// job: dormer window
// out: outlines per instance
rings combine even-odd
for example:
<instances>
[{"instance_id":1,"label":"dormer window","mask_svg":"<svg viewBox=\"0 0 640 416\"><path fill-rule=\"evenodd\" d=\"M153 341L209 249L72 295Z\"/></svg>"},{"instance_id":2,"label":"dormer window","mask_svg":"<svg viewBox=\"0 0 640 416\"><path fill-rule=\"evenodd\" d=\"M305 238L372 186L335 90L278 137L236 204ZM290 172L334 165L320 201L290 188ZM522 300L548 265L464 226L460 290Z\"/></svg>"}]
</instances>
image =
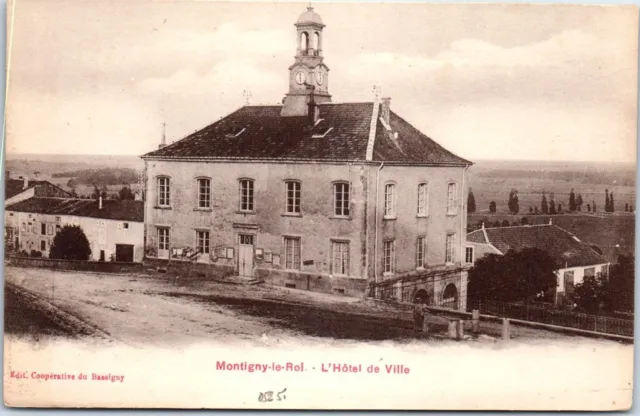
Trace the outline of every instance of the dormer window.
<instances>
[{"instance_id":1,"label":"dormer window","mask_svg":"<svg viewBox=\"0 0 640 416\"><path fill-rule=\"evenodd\" d=\"M243 128L235 127L236 128L232 128L228 133L227 131L226 137L230 138L234 138L237 137L243 133L246 129L247 128Z\"/></svg>"},{"instance_id":2,"label":"dormer window","mask_svg":"<svg viewBox=\"0 0 640 416\"><path fill-rule=\"evenodd\" d=\"M324 138L333 128L334 127L329 127L331 128L324 129L324 131L320 133L314 133L312 136L312 138Z\"/></svg>"}]
</instances>

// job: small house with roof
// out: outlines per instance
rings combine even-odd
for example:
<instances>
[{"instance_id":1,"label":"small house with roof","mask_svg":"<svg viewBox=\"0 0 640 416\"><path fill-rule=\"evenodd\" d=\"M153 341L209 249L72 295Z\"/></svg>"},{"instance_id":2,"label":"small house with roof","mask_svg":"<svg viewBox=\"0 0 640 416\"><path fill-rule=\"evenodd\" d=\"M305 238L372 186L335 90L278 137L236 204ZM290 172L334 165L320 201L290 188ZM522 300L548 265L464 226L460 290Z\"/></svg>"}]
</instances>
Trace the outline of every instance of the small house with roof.
<instances>
[{"instance_id":1,"label":"small house with roof","mask_svg":"<svg viewBox=\"0 0 640 416\"><path fill-rule=\"evenodd\" d=\"M145 163L145 192L146 244L149 256L158 259L177 259L187 247L197 252L195 262L230 270L240 276L294 288L411 301L418 295L435 304L465 309L466 277L463 249L466 245L465 172L471 163L439 145L391 110L389 97L368 102L333 103L329 91L329 69L323 60L323 19L310 7L296 20L297 47L293 64L288 69L289 89L280 105L247 105L193 134L142 156Z\"/></svg>"},{"instance_id":2,"label":"small house with roof","mask_svg":"<svg viewBox=\"0 0 640 416\"><path fill-rule=\"evenodd\" d=\"M12 239L6 238L6 244L19 251L40 251L44 257L48 257L50 247L57 232L65 225L76 225L81 227L88 239L92 250L92 260L103 261L141 262L144 255L144 212L143 201L119 200L95 200L64 198L46 198L34 197L8 205L5 209L5 236L9 234L6 230L11 230Z\"/></svg>"},{"instance_id":3,"label":"small house with roof","mask_svg":"<svg viewBox=\"0 0 640 416\"><path fill-rule=\"evenodd\" d=\"M595 276L600 273L607 276L610 262L603 256L569 232L555 225L550 220L549 224L513 226L507 227L485 228L483 223L482 228L467 234L467 245L465 255L465 261L470 264L478 258L491 253L503 255L510 250L518 251L527 248L536 248L546 251L555 261L557 268L557 285L555 297L555 303L560 304L571 301L574 286L582 282L585 276Z\"/></svg>"},{"instance_id":4,"label":"small house with roof","mask_svg":"<svg viewBox=\"0 0 640 416\"><path fill-rule=\"evenodd\" d=\"M55 185L45 180L31 180L24 176L17 178L12 178L9 170L5 172L5 206L27 199L34 197L46 197L71 198L72 195Z\"/></svg>"}]
</instances>

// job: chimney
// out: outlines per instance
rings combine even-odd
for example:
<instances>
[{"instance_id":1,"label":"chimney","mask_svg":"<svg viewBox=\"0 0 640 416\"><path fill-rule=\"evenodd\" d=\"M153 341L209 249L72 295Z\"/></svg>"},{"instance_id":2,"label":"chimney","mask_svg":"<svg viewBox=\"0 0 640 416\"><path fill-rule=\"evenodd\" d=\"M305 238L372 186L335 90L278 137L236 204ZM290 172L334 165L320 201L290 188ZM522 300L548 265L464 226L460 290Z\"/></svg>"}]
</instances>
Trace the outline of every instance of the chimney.
<instances>
[{"instance_id":1,"label":"chimney","mask_svg":"<svg viewBox=\"0 0 640 416\"><path fill-rule=\"evenodd\" d=\"M315 102L313 94L314 90L312 86L311 92L310 99L309 98L307 113L309 126L314 126L319 117L319 109Z\"/></svg>"},{"instance_id":2,"label":"chimney","mask_svg":"<svg viewBox=\"0 0 640 416\"><path fill-rule=\"evenodd\" d=\"M23 176L23 189L27 189L28 187L28 178L27 176Z\"/></svg>"},{"instance_id":3,"label":"chimney","mask_svg":"<svg viewBox=\"0 0 640 416\"><path fill-rule=\"evenodd\" d=\"M390 121L390 102L391 98L389 97L382 97L381 102L380 117L384 120L387 125L389 125Z\"/></svg>"},{"instance_id":4,"label":"chimney","mask_svg":"<svg viewBox=\"0 0 640 416\"><path fill-rule=\"evenodd\" d=\"M166 123L163 123L162 128L162 135L161 142L158 147L160 149L161 149L166 146Z\"/></svg>"},{"instance_id":5,"label":"chimney","mask_svg":"<svg viewBox=\"0 0 640 416\"><path fill-rule=\"evenodd\" d=\"M39 171L35 171L34 174L34 179L37 181L39 178L39 173L40 173Z\"/></svg>"},{"instance_id":6,"label":"chimney","mask_svg":"<svg viewBox=\"0 0 640 416\"><path fill-rule=\"evenodd\" d=\"M549 218L549 225L550 225L554 224L552 222L552 220L553 219Z\"/></svg>"},{"instance_id":7,"label":"chimney","mask_svg":"<svg viewBox=\"0 0 640 416\"><path fill-rule=\"evenodd\" d=\"M103 203L102 199L102 196L99 196L99 208L101 211L102 207L102 201Z\"/></svg>"}]
</instances>

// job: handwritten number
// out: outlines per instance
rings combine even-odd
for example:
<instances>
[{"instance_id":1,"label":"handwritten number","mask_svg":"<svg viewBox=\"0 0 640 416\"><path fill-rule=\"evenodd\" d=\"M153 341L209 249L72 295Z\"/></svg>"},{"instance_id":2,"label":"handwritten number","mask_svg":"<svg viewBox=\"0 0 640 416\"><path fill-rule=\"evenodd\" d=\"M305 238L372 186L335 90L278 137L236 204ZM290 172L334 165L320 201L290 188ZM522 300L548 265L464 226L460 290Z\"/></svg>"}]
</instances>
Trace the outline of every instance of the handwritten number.
<instances>
[{"instance_id":1,"label":"handwritten number","mask_svg":"<svg viewBox=\"0 0 640 416\"><path fill-rule=\"evenodd\" d=\"M259 395L259 399L258 397L259 402L272 402L273 400L273 391L268 391L266 392L260 392ZM281 401L286 399L286 395L283 394L287 391L286 387L283 391L276 393L276 397L278 401Z\"/></svg>"}]
</instances>

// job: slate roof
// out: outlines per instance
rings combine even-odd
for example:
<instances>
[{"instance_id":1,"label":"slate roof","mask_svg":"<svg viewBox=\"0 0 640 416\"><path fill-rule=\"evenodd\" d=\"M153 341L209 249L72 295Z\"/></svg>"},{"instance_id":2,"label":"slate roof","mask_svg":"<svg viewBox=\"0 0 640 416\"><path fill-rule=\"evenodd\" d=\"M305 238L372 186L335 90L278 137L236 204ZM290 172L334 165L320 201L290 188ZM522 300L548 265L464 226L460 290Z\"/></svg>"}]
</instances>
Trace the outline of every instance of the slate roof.
<instances>
[{"instance_id":1,"label":"slate roof","mask_svg":"<svg viewBox=\"0 0 640 416\"><path fill-rule=\"evenodd\" d=\"M537 248L547 251L561 268L595 265L608 263L607 259L579 240L569 232L555 225L547 224L543 225L518 226L487 228L473 231L467 235L467 242L486 243L485 232L489 242L504 254L511 249L518 251L527 247Z\"/></svg>"},{"instance_id":2,"label":"slate roof","mask_svg":"<svg viewBox=\"0 0 640 416\"><path fill-rule=\"evenodd\" d=\"M68 215L82 217L117 220L137 222L143 222L144 218L144 201L120 200L103 200L103 206L100 210L98 200L57 198L40 198L34 197L10 205L5 208L6 211L56 215Z\"/></svg>"},{"instance_id":3,"label":"slate roof","mask_svg":"<svg viewBox=\"0 0 640 416\"><path fill-rule=\"evenodd\" d=\"M5 199L8 199L23 192L24 191L44 182L45 181L38 181L32 180L28 181L28 185L27 188L23 188L24 186L24 179L6 179L5 182Z\"/></svg>"},{"instance_id":4,"label":"slate roof","mask_svg":"<svg viewBox=\"0 0 640 416\"><path fill-rule=\"evenodd\" d=\"M324 161L365 161L374 102L362 103L342 103L318 104L320 122L311 128L306 116L294 117L280 117L281 106L245 106L216 122L180 140L161 149L145 154L142 158L209 159L278 159ZM472 163L448 151L391 111L389 123L393 131L398 133L397 139L377 119L373 161L433 165L464 166Z\"/></svg>"}]
</instances>

